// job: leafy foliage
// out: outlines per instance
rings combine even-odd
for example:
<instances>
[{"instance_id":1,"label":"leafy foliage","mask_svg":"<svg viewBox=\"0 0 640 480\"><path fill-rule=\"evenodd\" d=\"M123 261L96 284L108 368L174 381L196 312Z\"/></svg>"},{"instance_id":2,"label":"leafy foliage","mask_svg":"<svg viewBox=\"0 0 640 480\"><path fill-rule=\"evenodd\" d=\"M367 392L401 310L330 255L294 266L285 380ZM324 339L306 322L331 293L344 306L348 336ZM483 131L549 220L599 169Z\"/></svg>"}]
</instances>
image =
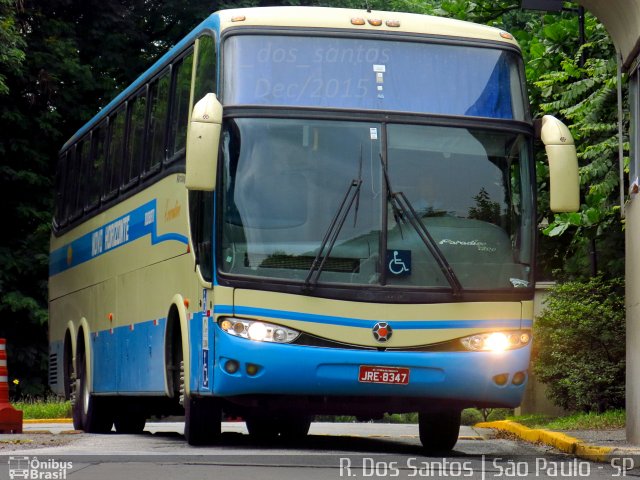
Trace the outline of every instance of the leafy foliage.
<instances>
[{"instance_id":1,"label":"leafy foliage","mask_svg":"<svg viewBox=\"0 0 640 480\"><path fill-rule=\"evenodd\" d=\"M541 114L558 114L567 122L576 142L580 165L581 185L583 201L580 212L556 214L544 233L550 237L566 237L555 244L563 277L584 277L599 271L612 276L622 275L624 267L624 241L620 219L619 202L617 83L617 67L612 46L602 25L590 18L587 24L589 41L577 49L574 55L548 45L544 50L545 54L555 54L559 62L559 69L542 73L534 85L538 88ZM571 29L564 21L545 28L546 37L556 41L563 39ZM550 218L548 207L541 210L541 215ZM539 170L544 176L547 172L546 166L540 166ZM548 195L544 190L540 196L547 201ZM544 60L533 59L534 64Z\"/></svg>"},{"instance_id":2,"label":"leafy foliage","mask_svg":"<svg viewBox=\"0 0 640 480\"><path fill-rule=\"evenodd\" d=\"M20 70L25 57L24 49L25 45L16 24L16 14L18 6L13 0L0 0L0 45L2 45L2 49L0 49L0 96L6 95L10 92L6 82L7 72Z\"/></svg>"},{"instance_id":3,"label":"leafy foliage","mask_svg":"<svg viewBox=\"0 0 640 480\"><path fill-rule=\"evenodd\" d=\"M534 370L538 379L547 385L551 401L567 410L600 412L625 406L625 328L624 287L622 279L605 280L601 277L594 277L585 282L576 281L560 284L552 289L547 299L545 308L534 324Z\"/></svg>"}]
</instances>

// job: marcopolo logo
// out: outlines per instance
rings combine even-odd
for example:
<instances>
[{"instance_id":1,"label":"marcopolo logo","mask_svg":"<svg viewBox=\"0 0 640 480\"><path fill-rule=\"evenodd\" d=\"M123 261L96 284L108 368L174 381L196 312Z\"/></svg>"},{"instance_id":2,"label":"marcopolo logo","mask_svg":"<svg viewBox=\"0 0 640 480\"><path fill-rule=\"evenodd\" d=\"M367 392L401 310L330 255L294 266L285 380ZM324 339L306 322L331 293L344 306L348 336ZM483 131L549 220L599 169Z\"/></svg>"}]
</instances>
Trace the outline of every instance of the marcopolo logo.
<instances>
[{"instance_id":1,"label":"marcopolo logo","mask_svg":"<svg viewBox=\"0 0 640 480\"><path fill-rule=\"evenodd\" d=\"M10 456L8 461L9 469L9 476L11 480L16 479L45 480L67 480L67 474L73 467L72 462L68 461L61 461L53 459L40 460L36 457L31 458L26 456Z\"/></svg>"}]
</instances>

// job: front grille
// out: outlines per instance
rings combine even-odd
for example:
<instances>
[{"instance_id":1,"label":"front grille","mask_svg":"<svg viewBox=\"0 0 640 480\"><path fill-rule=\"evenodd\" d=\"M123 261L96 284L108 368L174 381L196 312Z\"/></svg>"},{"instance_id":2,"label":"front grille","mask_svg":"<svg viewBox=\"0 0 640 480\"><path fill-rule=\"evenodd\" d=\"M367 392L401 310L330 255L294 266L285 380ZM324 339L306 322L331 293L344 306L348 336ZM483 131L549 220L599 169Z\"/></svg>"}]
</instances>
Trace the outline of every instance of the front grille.
<instances>
[{"instance_id":1,"label":"front grille","mask_svg":"<svg viewBox=\"0 0 640 480\"><path fill-rule=\"evenodd\" d=\"M285 269L308 270L311 268L315 257L309 256L298 256L279 254L275 254L267 257L262 260L259 266L261 268L274 268ZM349 273L359 273L360 269L360 260L351 258L338 258L330 257L326 259L323 269L325 271Z\"/></svg>"}]
</instances>

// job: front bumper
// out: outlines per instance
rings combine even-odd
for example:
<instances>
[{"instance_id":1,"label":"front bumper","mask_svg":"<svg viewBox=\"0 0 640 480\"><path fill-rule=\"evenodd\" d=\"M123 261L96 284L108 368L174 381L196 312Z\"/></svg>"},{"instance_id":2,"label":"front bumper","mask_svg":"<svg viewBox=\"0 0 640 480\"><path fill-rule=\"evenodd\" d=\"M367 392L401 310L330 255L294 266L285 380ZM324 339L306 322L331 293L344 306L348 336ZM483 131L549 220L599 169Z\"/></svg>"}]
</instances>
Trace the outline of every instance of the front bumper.
<instances>
[{"instance_id":1,"label":"front bumper","mask_svg":"<svg viewBox=\"0 0 640 480\"><path fill-rule=\"evenodd\" d=\"M531 344L519 349L497 353L489 352L411 352L326 348L257 342L228 335L215 326L214 330L215 342L213 351L211 390L215 395L225 397L253 395L384 397L414 397L429 401L453 401L459 404L510 407L519 406L527 381L517 386L512 382L515 372L527 372L530 356ZM360 365L402 367L410 369L409 384L395 385L359 382ZM223 366L232 360L240 364L236 372L228 373ZM507 382L500 386L494 377L507 374Z\"/></svg>"}]
</instances>

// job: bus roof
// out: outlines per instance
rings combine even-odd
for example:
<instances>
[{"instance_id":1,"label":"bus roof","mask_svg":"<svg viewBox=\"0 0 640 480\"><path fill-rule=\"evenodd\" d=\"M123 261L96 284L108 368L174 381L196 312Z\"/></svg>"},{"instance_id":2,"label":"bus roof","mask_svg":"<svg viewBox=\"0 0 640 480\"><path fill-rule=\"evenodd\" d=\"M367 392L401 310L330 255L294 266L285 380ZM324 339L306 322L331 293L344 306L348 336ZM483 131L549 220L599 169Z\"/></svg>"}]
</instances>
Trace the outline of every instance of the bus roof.
<instances>
[{"instance_id":1,"label":"bus roof","mask_svg":"<svg viewBox=\"0 0 640 480\"><path fill-rule=\"evenodd\" d=\"M165 54L82 127L65 143L61 150L63 151L89 132L92 128L103 120L113 109L147 82L171 61L174 56L190 45L203 31L209 30L222 32L233 27L277 27L324 28L336 30L377 32L384 31L400 33L419 34L497 42L519 47L514 38L504 31L496 28L453 19L418 14L323 7L277 6L273 7L258 7L222 10L212 14ZM353 24L355 18L364 21L363 25Z\"/></svg>"},{"instance_id":2,"label":"bus roof","mask_svg":"<svg viewBox=\"0 0 640 480\"><path fill-rule=\"evenodd\" d=\"M239 26L261 26L322 28L379 31L389 31L475 39L502 42L517 46L517 43L510 34L496 28L453 19L418 14L358 9L330 8L326 7L276 6L223 10L218 12L221 30ZM364 25L357 25L351 22L355 19L364 20ZM376 20L381 21L380 25L376 26Z\"/></svg>"}]
</instances>

